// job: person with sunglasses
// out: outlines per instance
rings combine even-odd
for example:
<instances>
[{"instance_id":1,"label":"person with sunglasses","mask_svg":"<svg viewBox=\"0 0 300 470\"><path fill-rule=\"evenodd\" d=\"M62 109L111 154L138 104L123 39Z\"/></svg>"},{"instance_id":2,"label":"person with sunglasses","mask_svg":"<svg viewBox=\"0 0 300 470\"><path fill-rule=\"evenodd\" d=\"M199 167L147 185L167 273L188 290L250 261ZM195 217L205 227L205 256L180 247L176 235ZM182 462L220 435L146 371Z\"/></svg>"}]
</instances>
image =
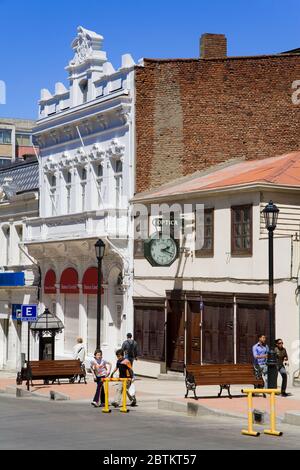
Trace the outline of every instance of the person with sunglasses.
<instances>
[{"instance_id":1,"label":"person with sunglasses","mask_svg":"<svg viewBox=\"0 0 300 470\"><path fill-rule=\"evenodd\" d=\"M291 395L290 393L286 393L287 381L287 375L286 366L288 359L288 355L286 349L284 348L283 341L282 339L277 339L275 343L276 343L275 351L277 355L278 365L278 370L282 378L281 392L281 396L286 397Z\"/></svg>"}]
</instances>

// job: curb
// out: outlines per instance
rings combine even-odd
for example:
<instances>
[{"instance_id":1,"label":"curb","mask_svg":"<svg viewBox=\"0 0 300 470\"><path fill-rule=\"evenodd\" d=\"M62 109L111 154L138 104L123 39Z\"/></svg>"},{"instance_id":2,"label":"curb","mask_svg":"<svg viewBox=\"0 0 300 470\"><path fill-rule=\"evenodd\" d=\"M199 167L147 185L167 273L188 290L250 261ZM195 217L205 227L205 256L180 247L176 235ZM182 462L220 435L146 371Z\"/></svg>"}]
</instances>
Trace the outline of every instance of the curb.
<instances>
[{"instance_id":1,"label":"curb","mask_svg":"<svg viewBox=\"0 0 300 470\"><path fill-rule=\"evenodd\" d=\"M290 411L292 412L287 412L285 413L284 418L282 422L285 424L300 426L300 412L298 411Z\"/></svg>"},{"instance_id":2,"label":"curb","mask_svg":"<svg viewBox=\"0 0 300 470\"><path fill-rule=\"evenodd\" d=\"M212 409L196 403L186 402L188 403L180 403L172 401L166 400L158 400L158 409L168 411L183 413L191 417L200 418L204 416L214 416L225 417L236 418L244 420L247 420L247 417L236 413Z\"/></svg>"},{"instance_id":3,"label":"curb","mask_svg":"<svg viewBox=\"0 0 300 470\"><path fill-rule=\"evenodd\" d=\"M50 400L57 401L68 401L70 400L70 396L64 394L56 391L50 390L49 395L50 393Z\"/></svg>"}]
</instances>

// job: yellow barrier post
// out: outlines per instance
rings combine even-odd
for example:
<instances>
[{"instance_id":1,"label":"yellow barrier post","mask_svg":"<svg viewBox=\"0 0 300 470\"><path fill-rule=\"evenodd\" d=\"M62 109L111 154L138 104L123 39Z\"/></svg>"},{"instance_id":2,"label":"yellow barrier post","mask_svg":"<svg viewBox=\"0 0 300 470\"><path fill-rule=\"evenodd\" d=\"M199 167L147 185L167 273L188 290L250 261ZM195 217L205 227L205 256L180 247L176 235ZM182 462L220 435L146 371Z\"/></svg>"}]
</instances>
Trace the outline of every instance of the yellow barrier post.
<instances>
[{"instance_id":1,"label":"yellow barrier post","mask_svg":"<svg viewBox=\"0 0 300 470\"><path fill-rule=\"evenodd\" d=\"M253 437L257 437L261 434L258 432L253 431L253 393L248 391L247 391L248 411L248 430L242 430L242 434L244 435L248 435ZM243 393L247 392L245 390L245 392L242 390Z\"/></svg>"},{"instance_id":2,"label":"yellow barrier post","mask_svg":"<svg viewBox=\"0 0 300 470\"><path fill-rule=\"evenodd\" d=\"M260 433L256 433L253 429L252 406L252 402L253 394L270 394L270 422L271 430L264 430L264 434L275 436L282 436L283 432L276 431L276 416L275 399L275 395L280 394L280 390L270 389L246 389L241 392L247 394L248 400L248 431L243 430L242 433L243 435L258 436L260 435Z\"/></svg>"},{"instance_id":3,"label":"yellow barrier post","mask_svg":"<svg viewBox=\"0 0 300 470\"><path fill-rule=\"evenodd\" d=\"M104 390L105 394L105 405L102 411L104 413L111 413L111 410L109 408L109 380L111 379L103 379Z\"/></svg>"},{"instance_id":4,"label":"yellow barrier post","mask_svg":"<svg viewBox=\"0 0 300 470\"><path fill-rule=\"evenodd\" d=\"M273 393L270 394L270 421L271 429L269 430L264 430L264 434L280 437L278 436L282 436L282 432L276 431L276 415L275 400L275 396L276 392L274 390Z\"/></svg>"},{"instance_id":5,"label":"yellow barrier post","mask_svg":"<svg viewBox=\"0 0 300 470\"><path fill-rule=\"evenodd\" d=\"M122 402L122 408L120 408L120 412L125 413L129 413L129 410L127 408L127 379L121 379L123 383L123 387Z\"/></svg>"}]
</instances>

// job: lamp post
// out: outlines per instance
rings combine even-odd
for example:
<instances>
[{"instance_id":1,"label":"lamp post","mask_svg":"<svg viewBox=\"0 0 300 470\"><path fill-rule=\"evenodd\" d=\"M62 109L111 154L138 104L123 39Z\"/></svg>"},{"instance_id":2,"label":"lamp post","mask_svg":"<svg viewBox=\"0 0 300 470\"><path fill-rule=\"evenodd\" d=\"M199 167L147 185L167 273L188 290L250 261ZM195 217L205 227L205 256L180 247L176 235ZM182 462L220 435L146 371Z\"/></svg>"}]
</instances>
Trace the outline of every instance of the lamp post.
<instances>
[{"instance_id":1,"label":"lamp post","mask_svg":"<svg viewBox=\"0 0 300 470\"><path fill-rule=\"evenodd\" d=\"M95 245L96 256L98 261L98 279L97 302L97 330L96 345L96 349L100 349L101 335L101 292L102 288L101 284L102 278L102 261L104 257L105 251L105 244L100 238Z\"/></svg>"},{"instance_id":2,"label":"lamp post","mask_svg":"<svg viewBox=\"0 0 300 470\"><path fill-rule=\"evenodd\" d=\"M277 356L274 349L275 345L275 309L274 286L274 270L273 257L274 259L273 240L274 232L276 228L279 213L279 209L271 200L263 211L266 229L268 230L269 240L269 315L269 335L270 349L268 355L267 363L268 369L268 388L273 389L277 389L277 377L278 373L277 366Z\"/></svg>"}]
</instances>

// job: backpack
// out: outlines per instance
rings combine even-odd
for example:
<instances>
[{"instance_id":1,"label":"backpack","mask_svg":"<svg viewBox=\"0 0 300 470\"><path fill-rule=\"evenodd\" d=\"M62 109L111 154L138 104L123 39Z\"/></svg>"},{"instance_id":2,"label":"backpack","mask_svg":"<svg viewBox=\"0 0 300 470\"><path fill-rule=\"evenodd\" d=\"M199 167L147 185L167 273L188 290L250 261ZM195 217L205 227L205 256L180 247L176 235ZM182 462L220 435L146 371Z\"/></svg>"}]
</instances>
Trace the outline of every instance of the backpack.
<instances>
[{"instance_id":1,"label":"backpack","mask_svg":"<svg viewBox=\"0 0 300 470\"><path fill-rule=\"evenodd\" d=\"M125 352L128 357L133 358L135 357L135 341L132 340L132 341L127 340L125 343Z\"/></svg>"}]
</instances>

